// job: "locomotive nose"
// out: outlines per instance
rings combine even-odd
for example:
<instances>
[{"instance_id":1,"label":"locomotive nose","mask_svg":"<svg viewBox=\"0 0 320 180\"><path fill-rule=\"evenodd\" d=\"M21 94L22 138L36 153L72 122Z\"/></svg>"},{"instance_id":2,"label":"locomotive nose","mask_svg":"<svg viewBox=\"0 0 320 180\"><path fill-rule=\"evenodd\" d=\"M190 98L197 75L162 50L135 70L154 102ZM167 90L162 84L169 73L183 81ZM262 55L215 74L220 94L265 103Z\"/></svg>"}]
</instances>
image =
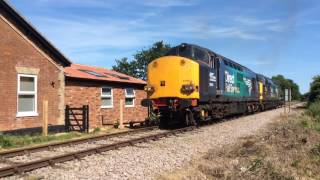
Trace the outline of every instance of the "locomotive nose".
<instances>
[{"instance_id":1,"label":"locomotive nose","mask_svg":"<svg viewBox=\"0 0 320 180\"><path fill-rule=\"evenodd\" d=\"M183 57L177 56L165 56L155 60L148 65L148 84L145 90L147 90L149 98L152 99L171 97L180 98L199 98L198 85L199 87L199 64L192 60Z\"/></svg>"}]
</instances>

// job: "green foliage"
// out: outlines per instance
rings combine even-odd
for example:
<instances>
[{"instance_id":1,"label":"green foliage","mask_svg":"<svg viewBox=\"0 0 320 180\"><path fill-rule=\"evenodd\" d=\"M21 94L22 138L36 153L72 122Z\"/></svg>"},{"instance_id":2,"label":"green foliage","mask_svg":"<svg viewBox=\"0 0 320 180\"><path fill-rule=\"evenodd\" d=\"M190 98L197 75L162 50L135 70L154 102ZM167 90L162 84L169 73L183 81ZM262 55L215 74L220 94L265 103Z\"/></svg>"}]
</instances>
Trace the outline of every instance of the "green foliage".
<instances>
[{"instance_id":1,"label":"green foliage","mask_svg":"<svg viewBox=\"0 0 320 180\"><path fill-rule=\"evenodd\" d=\"M272 79L280 88L280 91L279 91L282 96L284 96L284 89L291 89L292 99L295 100L300 100L301 96L301 94L299 90L299 86L292 80L291 79L287 79L282 75L276 75L278 76L273 76Z\"/></svg>"},{"instance_id":2,"label":"green foliage","mask_svg":"<svg viewBox=\"0 0 320 180\"><path fill-rule=\"evenodd\" d=\"M101 131L102 130L98 127L94 129L92 133L97 133Z\"/></svg>"},{"instance_id":3,"label":"green foliage","mask_svg":"<svg viewBox=\"0 0 320 180\"><path fill-rule=\"evenodd\" d=\"M312 103L318 101L320 101L320 75L313 77L313 81L310 85L310 87L309 102Z\"/></svg>"},{"instance_id":4,"label":"green foliage","mask_svg":"<svg viewBox=\"0 0 320 180\"><path fill-rule=\"evenodd\" d=\"M133 56L134 60L128 61L128 58L123 58L119 60L116 60L116 65L113 66L112 69L119 72L138 78L145 80L146 80L147 67L150 62L166 54L170 48L170 45L163 42L164 41L161 41L154 43L150 48L139 51L134 55Z\"/></svg>"},{"instance_id":5,"label":"green foliage","mask_svg":"<svg viewBox=\"0 0 320 180\"><path fill-rule=\"evenodd\" d=\"M309 115L314 118L316 118L314 119L320 122L320 101L316 101L318 102L311 103L308 108L307 113Z\"/></svg>"},{"instance_id":6,"label":"green foliage","mask_svg":"<svg viewBox=\"0 0 320 180\"><path fill-rule=\"evenodd\" d=\"M301 101L307 102L308 101L309 101L310 92L306 92L308 93L303 93L305 94L301 95Z\"/></svg>"},{"instance_id":7,"label":"green foliage","mask_svg":"<svg viewBox=\"0 0 320 180\"><path fill-rule=\"evenodd\" d=\"M28 135L23 136L5 135L0 135L0 144L1 148L21 147L24 146L33 144L37 144L46 142L64 140L70 139L72 138L81 136L81 134L79 133L71 132L73 133L68 133L60 135L52 135L46 136L36 135L32 136Z\"/></svg>"},{"instance_id":8,"label":"green foliage","mask_svg":"<svg viewBox=\"0 0 320 180\"><path fill-rule=\"evenodd\" d=\"M116 64L118 65L113 66L112 69L118 72L120 72L126 74L130 76L136 77L136 74L134 64L133 62L129 62L128 59L129 58L123 58L119 60L116 60Z\"/></svg>"}]
</instances>

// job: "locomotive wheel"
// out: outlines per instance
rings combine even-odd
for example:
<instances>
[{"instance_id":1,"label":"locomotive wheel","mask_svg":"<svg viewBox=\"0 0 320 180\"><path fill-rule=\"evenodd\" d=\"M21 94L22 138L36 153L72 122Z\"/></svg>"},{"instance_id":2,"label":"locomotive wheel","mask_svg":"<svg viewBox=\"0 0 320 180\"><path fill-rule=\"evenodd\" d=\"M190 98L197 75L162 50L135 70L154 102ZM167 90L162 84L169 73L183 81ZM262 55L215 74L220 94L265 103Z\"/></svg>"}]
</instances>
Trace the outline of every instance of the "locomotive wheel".
<instances>
[{"instance_id":1,"label":"locomotive wheel","mask_svg":"<svg viewBox=\"0 0 320 180\"><path fill-rule=\"evenodd\" d=\"M193 114L190 110L186 110L185 113L185 125L188 126L197 125L197 124L194 118Z\"/></svg>"},{"instance_id":2,"label":"locomotive wheel","mask_svg":"<svg viewBox=\"0 0 320 180\"><path fill-rule=\"evenodd\" d=\"M168 127L168 122L170 119L170 115L166 114L168 113L163 113L159 118L159 122L160 120L159 124L159 128L162 129Z\"/></svg>"}]
</instances>

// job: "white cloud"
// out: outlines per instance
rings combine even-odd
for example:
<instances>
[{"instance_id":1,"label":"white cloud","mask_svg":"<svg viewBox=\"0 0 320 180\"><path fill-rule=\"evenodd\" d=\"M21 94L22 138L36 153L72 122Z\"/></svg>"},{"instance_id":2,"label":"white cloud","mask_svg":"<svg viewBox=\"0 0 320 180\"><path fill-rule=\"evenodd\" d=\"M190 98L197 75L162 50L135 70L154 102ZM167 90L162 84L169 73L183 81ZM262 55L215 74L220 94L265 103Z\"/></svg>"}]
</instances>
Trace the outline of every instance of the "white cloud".
<instances>
[{"instance_id":1,"label":"white cloud","mask_svg":"<svg viewBox=\"0 0 320 180\"><path fill-rule=\"evenodd\" d=\"M277 19L259 19L252 17L238 16L234 18L234 22L235 21L242 24L242 25L251 26L255 26L268 25L272 24L279 23L279 20Z\"/></svg>"}]
</instances>

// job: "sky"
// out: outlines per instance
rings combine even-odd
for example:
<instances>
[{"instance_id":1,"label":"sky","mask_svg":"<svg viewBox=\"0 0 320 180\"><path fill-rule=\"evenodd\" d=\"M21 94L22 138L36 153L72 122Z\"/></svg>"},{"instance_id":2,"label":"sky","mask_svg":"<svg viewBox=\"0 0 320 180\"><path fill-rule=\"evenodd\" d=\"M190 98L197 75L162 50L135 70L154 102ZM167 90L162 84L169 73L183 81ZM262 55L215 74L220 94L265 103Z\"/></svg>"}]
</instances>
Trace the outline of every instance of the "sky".
<instances>
[{"instance_id":1,"label":"sky","mask_svg":"<svg viewBox=\"0 0 320 180\"><path fill-rule=\"evenodd\" d=\"M124 57L131 59L133 54L142 49L150 47L154 42L163 40L173 46L177 45L183 42L196 44L208 48L245 66L256 72L270 77L274 75L280 74L295 81L300 87L302 93L307 92L313 76L320 74L320 0L231 0L226 1L216 0L74 0L8 0L28 21L74 63L85 64L110 68L115 64L115 60Z\"/></svg>"}]
</instances>

